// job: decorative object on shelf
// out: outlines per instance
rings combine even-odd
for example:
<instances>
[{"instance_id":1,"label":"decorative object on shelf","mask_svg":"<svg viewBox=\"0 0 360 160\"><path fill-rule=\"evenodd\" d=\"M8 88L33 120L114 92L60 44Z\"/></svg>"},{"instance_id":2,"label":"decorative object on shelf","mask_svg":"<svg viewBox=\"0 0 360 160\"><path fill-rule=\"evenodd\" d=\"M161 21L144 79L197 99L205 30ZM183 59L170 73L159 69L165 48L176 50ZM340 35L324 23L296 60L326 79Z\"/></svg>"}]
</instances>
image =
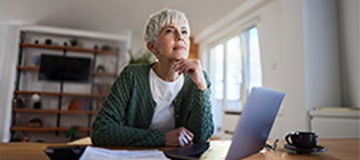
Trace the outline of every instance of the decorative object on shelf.
<instances>
[{"instance_id":1,"label":"decorative object on shelf","mask_svg":"<svg viewBox=\"0 0 360 160\"><path fill-rule=\"evenodd\" d=\"M149 64L154 62L151 59L152 55L153 54L148 51L142 52L142 50L141 50L136 54L142 57L136 58L135 58L131 50L128 50L128 52L130 56L130 60L129 64Z\"/></svg>"},{"instance_id":2,"label":"decorative object on shelf","mask_svg":"<svg viewBox=\"0 0 360 160\"><path fill-rule=\"evenodd\" d=\"M13 108L23 108L24 103L23 102L21 98L14 98L13 101Z\"/></svg>"},{"instance_id":3,"label":"decorative object on shelf","mask_svg":"<svg viewBox=\"0 0 360 160\"><path fill-rule=\"evenodd\" d=\"M67 42L63 42L65 43L62 45L67 46L68 45Z\"/></svg>"},{"instance_id":4,"label":"decorative object on shelf","mask_svg":"<svg viewBox=\"0 0 360 160\"><path fill-rule=\"evenodd\" d=\"M35 44L39 44L39 41L37 40L35 40Z\"/></svg>"},{"instance_id":5,"label":"decorative object on shelf","mask_svg":"<svg viewBox=\"0 0 360 160\"><path fill-rule=\"evenodd\" d=\"M45 42L46 45L52 45L52 40L50 39L46 39Z\"/></svg>"},{"instance_id":6,"label":"decorative object on shelf","mask_svg":"<svg viewBox=\"0 0 360 160\"><path fill-rule=\"evenodd\" d=\"M34 103L33 106L33 108L38 109L42 108L41 107L41 101L40 100L41 98L39 94L36 93L31 96L33 97L31 97Z\"/></svg>"},{"instance_id":7,"label":"decorative object on shelf","mask_svg":"<svg viewBox=\"0 0 360 160\"><path fill-rule=\"evenodd\" d=\"M91 101L81 100L71 100L68 107L68 110L91 110Z\"/></svg>"},{"instance_id":8,"label":"decorative object on shelf","mask_svg":"<svg viewBox=\"0 0 360 160\"><path fill-rule=\"evenodd\" d=\"M105 68L104 65L98 65L96 69L97 72L103 72L101 73L105 72Z\"/></svg>"},{"instance_id":9,"label":"decorative object on shelf","mask_svg":"<svg viewBox=\"0 0 360 160\"><path fill-rule=\"evenodd\" d=\"M23 142L29 142L30 138L27 136L23 137L22 143Z\"/></svg>"},{"instance_id":10,"label":"decorative object on shelf","mask_svg":"<svg viewBox=\"0 0 360 160\"><path fill-rule=\"evenodd\" d=\"M75 141L73 140L79 139L78 132L77 134L78 127L76 126L72 126L69 130L65 132L65 135L67 139L70 135L70 141Z\"/></svg>"},{"instance_id":11,"label":"decorative object on shelf","mask_svg":"<svg viewBox=\"0 0 360 160\"><path fill-rule=\"evenodd\" d=\"M112 50L112 47L108 45L104 44L106 45L103 45L101 49L103 50L107 50L108 51Z\"/></svg>"},{"instance_id":12,"label":"decorative object on shelf","mask_svg":"<svg viewBox=\"0 0 360 160\"><path fill-rule=\"evenodd\" d=\"M40 56L38 55L34 55L32 60L33 64L33 65L38 66L40 61Z\"/></svg>"},{"instance_id":13,"label":"decorative object on shelf","mask_svg":"<svg viewBox=\"0 0 360 160\"><path fill-rule=\"evenodd\" d=\"M39 118L35 118L31 120L26 124L28 127L42 127L43 125L43 121Z\"/></svg>"},{"instance_id":14,"label":"decorative object on shelf","mask_svg":"<svg viewBox=\"0 0 360 160\"><path fill-rule=\"evenodd\" d=\"M22 104L21 108L25 108L26 103L26 99L27 98L23 97L21 99Z\"/></svg>"},{"instance_id":15,"label":"decorative object on shelf","mask_svg":"<svg viewBox=\"0 0 360 160\"><path fill-rule=\"evenodd\" d=\"M71 45L74 47L78 45L78 41L77 38L74 38L70 40Z\"/></svg>"}]
</instances>

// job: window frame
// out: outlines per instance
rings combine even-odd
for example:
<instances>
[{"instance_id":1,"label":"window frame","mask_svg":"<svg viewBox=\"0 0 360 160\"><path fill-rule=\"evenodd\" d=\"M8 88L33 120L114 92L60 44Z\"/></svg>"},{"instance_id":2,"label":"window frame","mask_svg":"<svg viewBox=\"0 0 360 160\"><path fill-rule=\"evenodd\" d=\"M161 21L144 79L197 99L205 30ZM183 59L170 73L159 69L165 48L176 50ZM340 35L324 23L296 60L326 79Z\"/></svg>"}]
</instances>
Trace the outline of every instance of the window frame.
<instances>
[{"instance_id":1,"label":"window frame","mask_svg":"<svg viewBox=\"0 0 360 160\"><path fill-rule=\"evenodd\" d=\"M223 73L225 73L221 76L223 76L223 88L222 92L223 96L221 109L223 113L225 112L229 112L240 113L241 111L237 109L226 109L226 98L227 96L226 91L227 85L226 81L227 81L226 77L227 73L227 67L225 63L226 59L226 42L231 39L237 36L239 36L240 38L240 44L242 40L241 38L241 34L240 36L239 31L236 31L226 35L210 44L207 51L209 54L211 56L210 53L211 53L211 49L215 48L217 45L222 44L223 44L224 47L223 52L224 53L223 56L224 61L223 65ZM242 50L240 47L240 55L242 58ZM242 68L244 68L243 57L242 60ZM245 87L243 82L241 85L241 89L243 87ZM244 76L242 76L242 80L244 83ZM212 57L209 56L210 62ZM240 95L240 99L242 102L242 96L241 97ZM240 90L241 94L242 95L242 90ZM215 87L215 85L212 85L212 87ZM213 95L212 98L214 98Z\"/></svg>"},{"instance_id":2,"label":"window frame","mask_svg":"<svg viewBox=\"0 0 360 160\"><path fill-rule=\"evenodd\" d=\"M245 38L243 34L244 31L249 31L252 27L256 27L258 32L259 45L259 49L260 55L261 55L261 35L260 23L259 18L255 18L251 20L250 20L242 25L234 31L229 33L215 41L214 41L208 45L207 50L206 50L209 56L208 62L211 63L212 57L211 53L211 49L215 48L218 44L223 44L224 47L223 52L223 56L224 61L223 65L223 79L224 83L222 92L223 96L221 109L224 114L228 113L232 113L239 114L241 113L245 104L246 100L248 96L248 86L249 81L248 70L247 65L244 64L249 61L246 52L244 51L248 50L246 43ZM227 98L226 91L227 85L226 81L227 81L226 77L227 73L226 60L226 51L227 53L226 46L226 42L237 36L239 36L240 40L240 51L242 72L242 82L240 92L240 97L241 105L240 109L227 109L226 98ZM261 56L260 57L260 62L263 63L262 56ZM261 65L261 71L263 71L263 65ZM212 94L211 99L216 98ZM263 80L263 73L262 75L262 82ZM213 88L216 85L212 85ZM210 70L211 74L213 71Z\"/></svg>"}]
</instances>

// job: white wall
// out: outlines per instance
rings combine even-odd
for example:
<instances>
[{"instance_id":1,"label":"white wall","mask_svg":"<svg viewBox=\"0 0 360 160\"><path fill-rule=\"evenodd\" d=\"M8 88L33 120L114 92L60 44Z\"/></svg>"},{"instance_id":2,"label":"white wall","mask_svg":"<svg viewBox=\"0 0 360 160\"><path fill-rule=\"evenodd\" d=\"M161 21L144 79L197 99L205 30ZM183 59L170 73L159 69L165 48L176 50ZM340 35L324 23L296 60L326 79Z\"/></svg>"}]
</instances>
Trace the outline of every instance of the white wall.
<instances>
[{"instance_id":1,"label":"white wall","mask_svg":"<svg viewBox=\"0 0 360 160\"><path fill-rule=\"evenodd\" d=\"M281 0L281 17L282 43L281 45L283 57L277 57L281 58L284 66L283 79L286 95L284 103L284 122L283 127L284 131L301 130L308 130L309 126L308 126L306 121L305 94L305 74L304 70L305 66L304 57L303 52L304 54L303 23L303 10L302 1L295 1Z\"/></svg>"},{"instance_id":2,"label":"white wall","mask_svg":"<svg viewBox=\"0 0 360 160\"><path fill-rule=\"evenodd\" d=\"M336 0L303 0L303 10L304 40L305 79L305 91L306 107L307 111L313 110L314 108L328 106L342 106L341 97L340 56L339 51L338 17L337 6ZM307 114L308 123L310 123L310 116Z\"/></svg>"},{"instance_id":3,"label":"white wall","mask_svg":"<svg viewBox=\"0 0 360 160\"><path fill-rule=\"evenodd\" d=\"M138 58L142 56L143 56L144 53L148 52L147 48L146 50L146 44L143 38L143 31L141 31L133 30L131 33L131 45L130 50L131 50L134 57L134 58ZM152 54L151 58L150 56L150 61L153 62L156 60L156 57Z\"/></svg>"},{"instance_id":4,"label":"white wall","mask_svg":"<svg viewBox=\"0 0 360 160\"><path fill-rule=\"evenodd\" d=\"M146 50L145 45L145 43L143 39L143 32L141 31L134 31L136 30L132 31L131 36L131 45L130 49L132 50L133 54L136 54L141 52L141 53L145 51Z\"/></svg>"},{"instance_id":5,"label":"white wall","mask_svg":"<svg viewBox=\"0 0 360 160\"><path fill-rule=\"evenodd\" d=\"M359 0L338 0L339 12L340 41L340 51L341 55L342 73L341 75L342 79L342 86L343 90L342 93L343 105L353 107L360 107L360 97L359 74L360 73L359 66L359 45L360 47L359 38Z\"/></svg>"},{"instance_id":6,"label":"white wall","mask_svg":"<svg viewBox=\"0 0 360 160\"><path fill-rule=\"evenodd\" d=\"M5 22L0 22L0 81L0 103L1 101L0 110L1 110L0 115L0 142L8 142L10 138L10 134L11 114L11 107L7 107L12 105L13 91L15 87L15 81L17 58L18 52L17 47L19 36L19 25L9 23Z\"/></svg>"}]
</instances>

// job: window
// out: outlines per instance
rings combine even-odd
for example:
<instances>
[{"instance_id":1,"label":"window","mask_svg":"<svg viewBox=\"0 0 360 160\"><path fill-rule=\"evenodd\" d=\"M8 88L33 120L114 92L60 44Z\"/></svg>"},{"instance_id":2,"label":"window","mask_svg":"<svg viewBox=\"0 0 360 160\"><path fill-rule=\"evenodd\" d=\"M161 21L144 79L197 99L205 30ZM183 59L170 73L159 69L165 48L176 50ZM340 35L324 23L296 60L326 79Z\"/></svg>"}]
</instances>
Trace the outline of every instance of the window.
<instances>
[{"instance_id":1,"label":"window","mask_svg":"<svg viewBox=\"0 0 360 160\"><path fill-rule=\"evenodd\" d=\"M226 59L225 64L226 72L225 70L226 84L226 100L225 105L227 109L240 109L241 105L241 101L240 97L242 78L241 74L242 72L240 49L240 36L236 36L226 41Z\"/></svg>"},{"instance_id":2,"label":"window","mask_svg":"<svg viewBox=\"0 0 360 160\"><path fill-rule=\"evenodd\" d=\"M210 77L211 75L212 86L211 91L212 89L212 100L211 102L213 107L212 109L213 117L215 128L215 132L220 132L220 129L222 121L221 112L222 114L222 106L221 108L222 103L224 87L224 45L222 44L218 44L218 45L211 49L210 52L210 63L212 64L210 68L211 72Z\"/></svg>"},{"instance_id":3,"label":"window","mask_svg":"<svg viewBox=\"0 0 360 160\"><path fill-rule=\"evenodd\" d=\"M224 73L223 75L224 67L224 51L223 53L224 48L223 44L220 44L218 45L212 49L211 50L210 55L211 53L211 64L214 64L212 65L210 70L212 70L214 74L212 74L212 81L214 85L212 86L216 86L213 90L215 94L215 99L220 100L224 99L223 98L224 79Z\"/></svg>"},{"instance_id":4,"label":"window","mask_svg":"<svg viewBox=\"0 0 360 160\"><path fill-rule=\"evenodd\" d=\"M257 86L262 86L262 78L261 59L258 29L255 25L241 30L241 31L226 38L210 47L210 70L212 85L212 101L215 124L219 129L221 122L221 117L223 112L240 112L242 108L243 104L251 90L252 87Z\"/></svg>"},{"instance_id":5,"label":"window","mask_svg":"<svg viewBox=\"0 0 360 160\"><path fill-rule=\"evenodd\" d=\"M245 63L246 72L245 74L247 85L246 84L246 88L248 95L250 92L252 87L257 86L262 86L262 75L261 66L260 53L259 40L258 31L257 27L251 27L251 28L242 32L242 36L244 40L244 50L246 59L244 63Z\"/></svg>"}]
</instances>

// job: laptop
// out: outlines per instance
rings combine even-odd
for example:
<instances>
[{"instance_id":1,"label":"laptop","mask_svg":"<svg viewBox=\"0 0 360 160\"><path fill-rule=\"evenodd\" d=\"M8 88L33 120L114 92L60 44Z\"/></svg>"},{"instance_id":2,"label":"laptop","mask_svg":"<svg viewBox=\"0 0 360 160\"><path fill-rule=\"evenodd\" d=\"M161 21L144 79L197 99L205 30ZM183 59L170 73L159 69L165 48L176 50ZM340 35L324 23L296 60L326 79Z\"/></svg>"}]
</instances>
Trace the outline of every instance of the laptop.
<instances>
[{"instance_id":1,"label":"laptop","mask_svg":"<svg viewBox=\"0 0 360 160\"><path fill-rule=\"evenodd\" d=\"M197 144L185 147L180 147L173 150L164 151L165 155L170 158L191 159L213 158L218 159L223 159L223 158L231 160L243 158L258 152L264 147L269 134L285 94L284 92L274 90L260 87L253 87L248 97L245 105L240 116L239 120L234 133L230 147L227 153L214 153L214 149L210 152L204 152L209 149L209 143L201 144ZM206 155L211 154L213 155Z\"/></svg>"}]
</instances>

